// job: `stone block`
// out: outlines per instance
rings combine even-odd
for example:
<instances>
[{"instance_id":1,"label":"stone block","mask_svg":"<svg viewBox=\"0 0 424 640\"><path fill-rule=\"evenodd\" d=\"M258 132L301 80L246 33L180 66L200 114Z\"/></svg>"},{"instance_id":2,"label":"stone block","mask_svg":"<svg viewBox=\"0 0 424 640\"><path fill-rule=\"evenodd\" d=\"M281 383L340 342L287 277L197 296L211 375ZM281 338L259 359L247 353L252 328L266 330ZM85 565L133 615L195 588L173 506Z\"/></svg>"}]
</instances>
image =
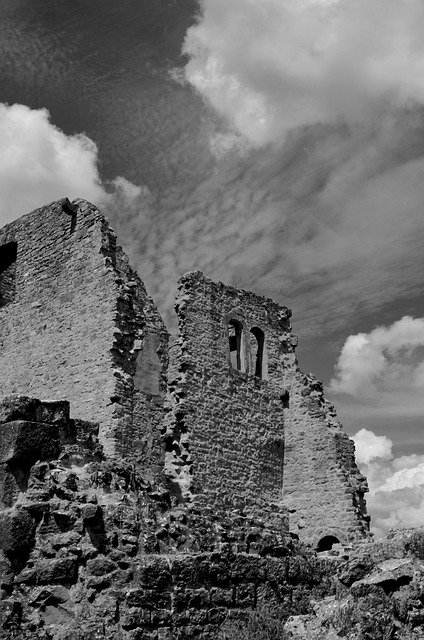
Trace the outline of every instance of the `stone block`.
<instances>
[{"instance_id":1,"label":"stone block","mask_svg":"<svg viewBox=\"0 0 424 640\"><path fill-rule=\"evenodd\" d=\"M37 561L34 567L38 584L55 584L59 583L68 584L76 582L78 567L76 558L61 558L59 559L44 559Z\"/></svg>"},{"instance_id":2,"label":"stone block","mask_svg":"<svg viewBox=\"0 0 424 640\"><path fill-rule=\"evenodd\" d=\"M266 560L258 557L240 554L236 558L231 568L231 575L234 580L248 582L260 582L264 580L266 567Z\"/></svg>"},{"instance_id":3,"label":"stone block","mask_svg":"<svg viewBox=\"0 0 424 640\"><path fill-rule=\"evenodd\" d=\"M68 401L56 401L54 402L43 402L38 405L36 412L36 421L41 422L54 424L67 425L70 421L70 409Z\"/></svg>"},{"instance_id":4,"label":"stone block","mask_svg":"<svg viewBox=\"0 0 424 640\"><path fill-rule=\"evenodd\" d=\"M35 526L34 521L25 509L16 509L13 508L0 511L0 549L2 549L7 553L14 553L23 551L28 549L33 545Z\"/></svg>"},{"instance_id":5,"label":"stone block","mask_svg":"<svg viewBox=\"0 0 424 640\"><path fill-rule=\"evenodd\" d=\"M122 627L126 630L133 629L138 627L142 627L147 624L150 624L150 612L139 608L131 608L123 607L120 612L120 620Z\"/></svg>"},{"instance_id":6,"label":"stone block","mask_svg":"<svg viewBox=\"0 0 424 640\"><path fill-rule=\"evenodd\" d=\"M236 587L235 602L236 607L254 607L256 600L256 595L255 586L252 584L241 584Z\"/></svg>"},{"instance_id":7,"label":"stone block","mask_svg":"<svg viewBox=\"0 0 424 640\"><path fill-rule=\"evenodd\" d=\"M135 607L153 609L161 608L166 609L171 609L171 592L162 592L159 588L158 590L152 589L135 588L129 590L126 594L126 601L129 607Z\"/></svg>"},{"instance_id":8,"label":"stone block","mask_svg":"<svg viewBox=\"0 0 424 640\"><path fill-rule=\"evenodd\" d=\"M118 565L116 563L105 556L99 556L93 559L87 561L87 572L92 575L97 576L102 576L110 573L118 569Z\"/></svg>"},{"instance_id":9,"label":"stone block","mask_svg":"<svg viewBox=\"0 0 424 640\"><path fill-rule=\"evenodd\" d=\"M193 608L198 609L208 607L210 598L209 593L205 588L189 589L182 587L175 587L173 591L173 607L175 610L180 612L186 609Z\"/></svg>"},{"instance_id":10,"label":"stone block","mask_svg":"<svg viewBox=\"0 0 424 640\"><path fill-rule=\"evenodd\" d=\"M199 571L202 581L215 586L226 586L230 580L229 561L219 556L219 554L212 554L212 556L200 563Z\"/></svg>"},{"instance_id":11,"label":"stone block","mask_svg":"<svg viewBox=\"0 0 424 640\"><path fill-rule=\"evenodd\" d=\"M140 562L138 569L138 578L141 584L147 587L161 589L165 589L170 587L172 580L168 561L165 557L151 556L144 556Z\"/></svg>"},{"instance_id":12,"label":"stone block","mask_svg":"<svg viewBox=\"0 0 424 640\"><path fill-rule=\"evenodd\" d=\"M19 420L16 420L0 424L0 463L8 463L12 462L30 464L39 460L45 460L58 458L59 452L59 433L56 425Z\"/></svg>"},{"instance_id":13,"label":"stone block","mask_svg":"<svg viewBox=\"0 0 424 640\"><path fill-rule=\"evenodd\" d=\"M81 518L84 520L91 520L96 518L99 514L99 507L97 504L93 504L89 503L90 504L84 504L81 508Z\"/></svg>"},{"instance_id":14,"label":"stone block","mask_svg":"<svg viewBox=\"0 0 424 640\"><path fill-rule=\"evenodd\" d=\"M20 491L19 485L17 479L7 464L0 464L0 507L6 508L11 506L15 503ZM1 443L0 448L1 450Z\"/></svg>"},{"instance_id":15,"label":"stone block","mask_svg":"<svg viewBox=\"0 0 424 640\"><path fill-rule=\"evenodd\" d=\"M9 396L1 400L0 405L0 423L19 420L36 421L37 411L41 403L38 399L22 396Z\"/></svg>"},{"instance_id":16,"label":"stone block","mask_svg":"<svg viewBox=\"0 0 424 640\"><path fill-rule=\"evenodd\" d=\"M194 556L181 556L176 558L172 558L172 574L175 584L180 584L192 587L197 586L201 584L199 567L200 569L200 561L198 557Z\"/></svg>"},{"instance_id":17,"label":"stone block","mask_svg":"<svg viewBox=\"0 0 424 640\"><path fill-rule=\"evenodd\" d=\"M234 595L234 590L232 587L228 588L217 587L213 587L210 592L211 600L211 605L215 607L220 607L222 606L227 607L231 607L233 603Z\"/></svg>"},{"instance_id":18,"label":"stone block","mask_svg":"<svg viewBox=\"0 0 424 640\"><path fill-rule=\"evenodd\" d=\"M12 585L14 579L14 575L11 563L4 553L4 551L0 550L0 587L8 587Z\"/></svg>"}]
</instances>

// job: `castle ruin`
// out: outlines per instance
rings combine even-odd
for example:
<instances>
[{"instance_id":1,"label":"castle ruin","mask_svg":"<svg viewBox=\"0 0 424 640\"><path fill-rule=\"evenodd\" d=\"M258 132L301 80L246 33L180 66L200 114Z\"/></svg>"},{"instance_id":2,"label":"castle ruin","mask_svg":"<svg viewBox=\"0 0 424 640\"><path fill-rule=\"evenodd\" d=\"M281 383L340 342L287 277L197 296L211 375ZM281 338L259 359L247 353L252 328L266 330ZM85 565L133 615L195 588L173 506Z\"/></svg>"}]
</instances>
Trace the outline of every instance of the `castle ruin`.
<instances>
[{"instance_id":1,"label":"castle ruin","mask_svg":"<svg viewBox=\"0 0 424 640\"><path fill-rule=\"evenodd\" d=\"M202 550L201 537L191 535L196 528L215 532L206 546L209 553L226 545L229 527L238 531L232 538L239 551L255 553L258 527L262 537L294 535L320 549L331 548L332 543L368 538L369 524L364 498L368 485L356 466L352 441L344 434L333 407L325 399L321 383L300 371L295 354L297 340L290 328L290 310L267 298L210 280L197 271L180 278L175 308L178 318L178 334L171 337L137 273L131 267L107 221L93 205L79 198L71 203L65 198L32 212L0 230L0 398L0 427L5 444L0 450L0 528L9 540L5 554L13 553L12 531L26 531L28 554L44 535L60 535L82 522L77 535L85 536L84 523L97 552L105 556L112 543L103 524L96 522L107 494L120 464L131 470L124 483L138 523L142 512L150 515L126 544L130 557L151 553ZM96 463L109 464L109 488L91 498L69 498L70 487L63 494L76 514L68 528L47 526L47 497L35 499L34 486L50 479L49 468L36 466L56 459L84 484L85 469ZM78 562L71 562L72 584L78 579ZM171 534L174 521L180 522L177 535ZM15 558L14 572L24 570ZM63 569L65 583L69 583L68 571ZM35 584L45 584L35 575Z\"/></svg>"}]
</instances>

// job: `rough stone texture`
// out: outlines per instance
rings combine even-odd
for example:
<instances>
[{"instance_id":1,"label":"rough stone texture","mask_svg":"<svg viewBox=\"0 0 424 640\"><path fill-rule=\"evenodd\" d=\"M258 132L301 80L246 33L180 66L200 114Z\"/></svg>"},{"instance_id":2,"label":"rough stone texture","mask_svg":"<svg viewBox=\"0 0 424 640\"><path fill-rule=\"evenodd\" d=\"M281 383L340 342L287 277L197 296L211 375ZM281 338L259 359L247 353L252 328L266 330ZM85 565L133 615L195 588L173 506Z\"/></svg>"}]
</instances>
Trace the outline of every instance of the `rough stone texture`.
<instances>
[{"instance_id":1,"label":"rough stone texture","mask_svg":"<svg viewBox=\"0 0 424 640\"><path fill-rule=\"evenodd\" d=\"M283 405L281 398L282 363L279 358L278 343L280 334L289 328L289 311L252 294L208 280L199 272L186 275L180 282L176 305L179 321L179 338L171 352L169 383L170 408L167 436L167 468L176 493L181 492L182 498L194 499L197 504L221 509L230 506L261 514L270 524L274 518L276 526L284 526L284 517L278 522L278 515L284 513L281 502L282 498L284 443ZM237 370L230 365L228 323L231 319L239 321L243 328L245 371ZM251 327L259 327L266 334L267 379L261 379L253 373Z\"/></svg>"},{"instance_id":2,"label":"rough stone texture","mask_svg":"<svg viewBox=\"0 0 424 640\"><path fill-rule=\"evenodd\" d=\"M295 360L288 357L284 377L284 383L290 395L290 404L285 413L286 438L284 476L284 504L289 509L291 530L299 534L301 538L316 544L325 536L332 536L343 542L350 539L363 537L370 530L364 495L368 490L366 478L360 474L355 461L354 444L343 431L333 406L325 399L322 384L311 375L304 375L299 369ZM283 349L289 353L294 349L290 336Z\"/></svg>"},{"instance_id":3,"label":"rough stone texture","mask_svg":"<svg viewBox=\"0 0 424 640\"><path fill-rule=\"evenodd\" d=\"M192 637L207 640L247 638L256 640L255 636L228 633L228 629L246 629L255 610L272 612L285 626L281 640L336 640L343 637L347 640L417 640L424 637L424 599L423 530L413 530L395 534L387 541L357 543L317 554L283 532L278 537L247 515L226 512L227 518L191 508L170 508L170 493L146 482L130 465L103 460L93 435L89 445L78 437L79 431L68 424L67 433L75 435L60 445L59 459L31 463L28 481L11 508L0 510L0 637L4 640L141 640L185 640ZM267 633L268 617L262 613L260 639L277 637ZM243 538L249 523L252 532Z\"/></svg>"},{"instance_id":4,"label":"rough stone texture","mask_svg":"<svg viewBox=\"0 0 424 640\"><path fill-rule=\"evenodd\" d=\"M256 509L271 520L288 507L290 511L290 526L303 539L317 544L323 537L332 536L342 541L367 535L368 529L364 493L368 490L366 480L359 472L355 462L353 442L343 433L333 408L324 397L321 383L299 371L295 354L297 340L291 331L289 310L266 298L209 280L199 272L186 274L180 281L176 305L179 322L179 335L170 349L169 392L169 413L167 417L167 471L172 479L175 492L200 504L237 504ZM228 325L231 319L238 321L243 328L243 371L233 369L230 359ZM261 329L265 337L262 380L255 374L256 341L251 331L254 326Z\"/></svg>"},{"instance_id":5,"label":"rough stone texture","mask_svg":"<svg viewBox=\"0 0 424 640\"><path fill-rule=\"evenodd\" d=\"M251 611L266 604L276 610L291 634L330 631L354 640L369 637L404 638L395 629L413 633L424 626L423 534L416 532L382 546L369 541L347 551L341 548L318 555L298 540L298 535L315 545L327 535L342 541L368 538L368 524L363 497L367 484L355 465L353 444L343 433L318 381L298 370L289 310L270 300L211 281L196 271L181 278L177 302L179 334L168 349L168 334L139 277L130 268L111 228L95 207L84 201L62 199L25 216L0 231L0 394L5 397L0 403L0 638L58 640L170 640L219 638L223 622L245 621ZM296 535L288 533L287 509ZM367 607L373 612L372 622L363 614Z\"/></svg>"},{"instance_id":6,"label":"rough stone texture","mask_svg":"<svg viewBox=\"0 0 424 640\"><path fill-rule=\"evenodd\" d=\"M368 487L355 466L353 444L343 433L332 408L324 398L321 383L299 371L295 356L296 337L291 333L289 310L270 300L218 283L213 283L197 272L181 279L177 303L180 333L169 352L172 358L167 381L168 337L164 324L137 274L131 268L106 220L94 206L82 200L63 199L31 213L0 230L0 332L1 394L34 394L42 400L69 400L73 417L100 424L99 440L106 455L129 457L148 480L162 477L166 445L166 471L174 491L174 499L193 500L202 505L237 507L266 516L276 527L285 526L285 507L290 511L290 525L303 539L317 543L328 534L342 541L366 534L368 526L363 496ZM231 366L228 331L228 320L236 321L243 330L240 371ZM256 375L258 340L253 333L261 330L265 339L262 376ZM4 447L13 435L10 425L4 433ZM164 402L166 390L169 394L164 422ZM0 484L14 485L12 477ZM19 414L14 420L32 420Z\"/></svg>"},{"instance_id":7,"label":"rough stone texture","mask_svg":"<svg viewBox=\"0 0 424 640\"><path fill-rule=\"evenodd\" d=\"M263 601L281 607L282 615L305 615L311 612L307 593L317 598L334 592L334 587L316 557L289 535L272 533L262 524L239 512L227 513L227 521L215 513L187 508L172 509L170 492L147 483L131 464L111 462L102 459L97 446L78 439L78 431L70 424L66 431L75 436L60 444L59 458L31 463L26 486L21 488L12 507L0 511L0 637L9 640L20 638L65 640L107 638L111 640L153 639L218 638L220 627L229 615L240 618Z\"/></svg>"},{"instance_id":8,"label":"rough stone texture","mask_svg":"<svg viewBox=\"0 0 424 640\"><path fill-rule=\"evenodd\" d=\"M165 385L167 332L159 315L137 274L130 268L126 257L116 242L116 236L98 210L83 200L69 201L63 199L34 211L0 230L0 337L1 395L34 395L43 400L70 400L73 417L100 423L100 440L107 455L128 454L154 474L162 465L163 454L160 443L159 428ZM148 363L156 357L155 373L147 374L142 362L146 348ZM156 353L152 354L151 342L145 340L146 336L155 336ZM156 382L154 393L145 378L153 375ZM13 263L10 245L17 246L16 259ZM139 368L143 369L144 375L136 375Z\"/></svg>"}]
</instances>

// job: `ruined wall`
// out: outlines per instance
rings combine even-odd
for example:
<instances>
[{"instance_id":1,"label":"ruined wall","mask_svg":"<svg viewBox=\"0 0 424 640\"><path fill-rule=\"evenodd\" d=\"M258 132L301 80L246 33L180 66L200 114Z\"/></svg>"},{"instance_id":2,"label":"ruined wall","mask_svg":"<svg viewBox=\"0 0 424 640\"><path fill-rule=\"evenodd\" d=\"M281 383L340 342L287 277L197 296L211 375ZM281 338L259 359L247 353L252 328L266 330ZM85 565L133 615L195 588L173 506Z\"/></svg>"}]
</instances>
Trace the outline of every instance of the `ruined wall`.
<instances>
[{"instance_id":1,"label":"ruined wall","mask_svg":"<svg viewBox=\"0 0 424 640\"><path fill-rule=\"evenodd\" d=\"M331 640L335 638L401 640L424 637L424 530L409 530L392 534L389 540L351 545L316 554L284 532L276 535L250 518L251 530L247 537L241 516L222 519L212 509L210 514L188 508L170 509L170 497L166 490L149 484L126 460L106 460L98 440L98 426L70 420L67 402L44 403L32 398L13 397L0 403L0 634L1 640L170 640L239 638L245 635L314 640Z\"/></svg>"},{"instance_id":2,"label":"ruined wall","mask_svg":"<svg viewBox=\"0 0 424 640\"><path fill-rule=\"evenodd\" d=\"M197 272L181 278L176 304L180 334L170 351L170 407L167 464L176 488L189 497L194 493L197 501L212 504L228 500L233 503L259 505L265 515L271 503L283 513L286 507L290 513L290 528L304 540L315 544L328 535L343 541L368 534L369 525L364 498L367 486L355 463L353 442L344 434L333 407L325 400L321 383L299 371L295 353L297 339L290 330L290 311L265 298L208 280ZM235 370L231 364L227 323L232 317L243 326L245 345L242 357L245 371ZM262 379L255 374L257 342L251 332L252 327L259 327L265 334Z\"/></svg>"},{"instance_id":3,"label":"ruined wall","mask_svg":"<svg viewBox=\"0 0 424 640\"><path fill-rule=\"evenodd\" d=\"M77 200L72 204L65 199L41 208L4 227L0 232L0 395L19 394L34 395L43 400L65 399L70 401L72 416L100 423L100 439L107 454L112 455L125 451L149 473L155 473L164 464L158 429L162 414L167 358L167 332L139 277L132 271L122 250L116 243L116 236L98 210L87 201ZM156 356L155 388L152 393L144 365L145 352L145 336L147 332L156 336L155 354L148 353L149 362Z\"/></svg>"},{"instance_id":4,"label":"ruined wall","mask_svg":"<svg viewBox=\"0 0 424 640\"><path fill-rule=\"evenodd\" d=\"M295 354L296 339L291 332L288 310L267 299L218 283L213 283L197 272L181 279L177 304L179 334L169 351L171 358L166 416L164 410L168 356L168 335L156 308L136 273L132 270L109 225L94 206L80 199L71 204L65 199L39 209L0 230L0 397L13 393L39 396L43 400L69 400L73 416L100 424L99 438L107 456L125 455L149 480L159 477L164 469L166 444L166 470L176 501L186 500L210 507L218 506L261 514L276 526L285 526L285 506L290 510L291 527L304 539L315 543L328 534L342 540L366 534L368 526L364 498L367 483L355 466L353 444L343 433L334 410L325 399L319 382L298 370ZM262 347L261 371L257 371L258 353ZM228 345L239 343L236 351Z\"/></svg>"},{"instance_id":5,"label":"ruined wall","mask_svg":"<svg viewBox=\"0 0 424 640\"><path fill-rule=\"evenodd\" d=\"M221 623L229 617L241 618L251 609L263 603L281 606L281 617L309 612L308 591L318 596L331 591L331 586L320 568L316 558L306 553L288 534L271 535L260 523L249 520L251 531L246 537L241 515L226 521L206 512L169 508L170 500L166 490L151 485L125 460L106 461L97 439L98 431L95 425L70 420L68 402L44 403L32 398L12 397L0 403L0 484L3 499L0 503L0 637L5 640L43 639L62 640L135 640L141 638L150 640L217 639Z\"/></svg>"},{"instance_id":6,"label":"ruined wall","mask_svg":"<svg viewBox=\"0 0 424 640\"><path fill-rule=\"evenodd\" d=\"M167 470L173 481L174 490L187 499L219 509L226 506L238 507L260 513L270 523L274 518L276 526L283 526L284 512L281 505L284 452L284 425L281 392L282 364L278 354L279 335L289 328L289 312L271 301L209 280L199 272L186 274L180 281L176 307L179 324L179 336L170 351L169 406L167 441ZM229 323L236 322L243 331L240 370L231 365L229 346ZM261 330L265 337L262 378L254 374L254 355L258 345L250 329L255 327Z\"/></svg>"},{"instance_id":7,"label":"ruined wall","mask_svg":"<svg viewBox=\"0 0 424 640\"><path fill-rule=\"evenodd\" d=\"M306 376L294 366L286 370L284 378L290 397L290 408L286 410L286 450L284 474L284 503L290 511L290 528L302 538L316 544L326 536L333 536L343 542L352 538L366 536L369 532L369 523L364 496L368 489L366 478L360 473L355 461L354 444L343 431L333 406L325 399L322 384L310 375Z\"/></svg>"},{"instance_id":8,"label":"ruined wall","mask_svg":"<svg viewBox=\"0 0 424 640\"><path fill-rule=\"evenodd\" d=\"M366 478L360 473L355 461L354 444L343 431L334 408L325 398L322 384L312 375L306 375L300 370L295 354L297 339L290 331L281 334L279 347L283 373L281 383L287 400L285 411L285 457L283 487L283 500L290 513L290 529L299 535L301 539L316 545L325 537L330 536L343 542L369 535L369 523L364 496L368 489Z\"/></svg>"}]
</instances>

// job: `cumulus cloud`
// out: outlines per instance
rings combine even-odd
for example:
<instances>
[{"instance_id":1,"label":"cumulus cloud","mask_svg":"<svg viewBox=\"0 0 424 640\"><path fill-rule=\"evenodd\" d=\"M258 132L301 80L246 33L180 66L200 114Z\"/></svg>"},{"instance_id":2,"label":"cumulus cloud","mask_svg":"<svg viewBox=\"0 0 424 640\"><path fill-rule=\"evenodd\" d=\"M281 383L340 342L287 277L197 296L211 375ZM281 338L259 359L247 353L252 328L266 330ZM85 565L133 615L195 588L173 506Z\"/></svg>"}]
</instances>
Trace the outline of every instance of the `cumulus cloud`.
<instances>
[{"instance_id":1,"label":"cumulus cloud","mask_svg":"<svg viewBox=\"0 0 424 640\"><path fill-rule=\"evenodd\" d=\"M378 436L371 431L364 428L357 432L354 438L356 453L356 459L359 464L368 464L373 460L379 459L382 460L389 460L393 458L392 451L392 442L385 436Z\"/></svg>"},{"instance_id":2,"label":"cumulus cloud","mask_svg":"<svg viewBox=\"0 0 424 640\"><path fill-rule=\"evenodd\" d=\"M0 225L57 198L66 196L70 198L83 197L104 208L113 215L118 209L123 212L132 211L146 196L146 189L133 184L121 176L109 182L102 183L98 168L98 150L96 144L88 137L81 133L68 136L51 122L49 112L45 109L34 110L22 104L7 105L0 103L0 145L2 152L0 158Z\"/></svg>"},{"instance_id":3,"label":"cumulus cloud","mask_svg":"<svg viewBox=\"0 0 424 640\"><path fill-rule=\"evenodd\" d=\"M26 106L17 104L10 106L0 103L0 143L2 151L0 159L0 222L4 223L57 197L68 195L72 197L82 196L94 201L99 201L104 195L97 168L97 147L88 137L82 134L67 136L50 122L49 114L45 109L33 110Z\"/></svg>"},{"instance_id":4,"label":"cumulus cloud","mask_svg":"<svg viewBox=\"0 0 424 640\"><path fill-rule=\"evenodd\" d=\"M424 518L424 455L416 455L393 457L392 452L393 441L384 436L379 436L369 429L362 429L353 436L357 454L357 461L361 470L368 478L370 492L367 497L368 510L371 515L371 527L378 538L393 528L404 528L422 525Z\"/></svg>"},{"instance_id":5,"label":"cumulus cloud","mask_svg":"<svg viewBox=\"0 0 424 640\"><path fill-rule=\"evenodd\" d=\"M368 333L361 333L347 337L336 366L336 374L330 384L330 390L335 393L347 394L357 398L362 402L366 402L389 409L396 406L398 410L410 413L412 408L418 415L423 413L424 405L424 318L414 318L406 316L390 325L378 327Z\"/></svg>"},{"instance_id":6,"label":"cumulus cloud","mask_svg":"<svg viewBox=\"0 0 424 640\"><path fill-rule=\"evenodd\" d=\"M421 0L265 0L259 2L253 0L201 0L202 14L197 23L188 30L183 49L190 59L185 68L186 79L231 126L255 145L261 145L283 139L290 129L319 122L332 123L342 120L355 124L374 118L384 104L396 108L415 101L424 103L424 42L423 38L424 8Z\"/></svg>"}]
</instances>

